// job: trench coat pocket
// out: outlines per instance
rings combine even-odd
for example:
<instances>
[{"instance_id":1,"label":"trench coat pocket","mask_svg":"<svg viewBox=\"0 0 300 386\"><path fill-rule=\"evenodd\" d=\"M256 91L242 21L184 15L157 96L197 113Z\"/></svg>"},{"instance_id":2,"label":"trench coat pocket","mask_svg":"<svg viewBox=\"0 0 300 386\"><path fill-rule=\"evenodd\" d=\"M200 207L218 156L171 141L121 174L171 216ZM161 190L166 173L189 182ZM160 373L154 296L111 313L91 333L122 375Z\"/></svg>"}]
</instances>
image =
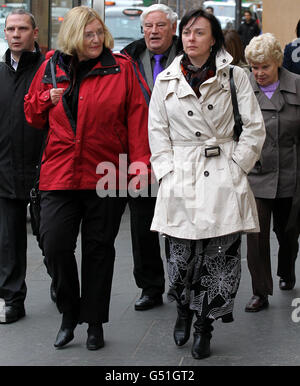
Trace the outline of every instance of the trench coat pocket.
<instances>
[{"instance_id":1,"label":"trench coat pocket","mask_svg":"<svg viewBox=\"0 0 300 386\"><path fill-rule=\"evenodd\" d=\"M244 171L233 159L229 159L229 162L228 162L233 184L236 187L240 185L242 181L243 178L246 177L246 173Z\"/></svg>"},{"instance_id":2,"label":"trench coat pocket","mask_svg":"<svg viewBox=\"0 0 300 386\"><path fill-rule=\"evenodd\" d=\"M164 185L164 193L166 200L167 222L169 226L178 226L184 223L185 219L194 223L195 217L195 205L197 206L195 187L195 171L193 167L188 168L184 165L177 165L174 170L164 177L163 181Z\"/></svg>"}]
</instances>

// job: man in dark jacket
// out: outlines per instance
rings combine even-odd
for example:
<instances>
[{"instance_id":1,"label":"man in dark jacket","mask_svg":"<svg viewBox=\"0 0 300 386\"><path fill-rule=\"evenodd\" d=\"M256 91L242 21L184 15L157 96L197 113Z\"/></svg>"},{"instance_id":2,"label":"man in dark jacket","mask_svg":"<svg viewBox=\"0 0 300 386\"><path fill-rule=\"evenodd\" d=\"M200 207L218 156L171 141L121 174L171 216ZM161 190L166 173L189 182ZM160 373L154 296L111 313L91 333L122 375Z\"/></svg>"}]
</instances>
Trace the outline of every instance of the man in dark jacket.
<instances>
[{"instance_id":1,"label":"man in dark jacket","mask_svg":"<svg viewBox=\"0 0 300 386\"><path fill-rule=\"evenodd\" d=\"M284 67L291 72L300 75L300 20L299 18L296 28L296 34L297 38L285 46L284 50L283 67Z\"/></svg>"},{"instance_id":2,"label":"man in dark jacket","mask_svg":"<svg viewBox=\"0 0 300 386\"><path fill-rule=\"evenodd\" d=\"M0 101L0 323L4 324L15 322L25 315L24 303L27 289L25 281L26 271L26 260L27 240L26 217L30 190L33 186L42 143L42 133L26 124L24 113L24 97L37 70L44 59L35 41L38 35L38 31L33 15L22 9L16 9L6 17L5 34L9 47L5 55L5 62L0 63L0 82L1 86Z\"/></svg>"},{"instance_id":3,"label":"man in dark jacket","mask_svg":"<svg viewBox=\"0 0 300 386\"><path fill-rule=\"evenodd\" d=\"M153 217L156 199L150 196L150 197L129 198L129 204L131 219L131 228L132 246L134 262L134 275L137 286L142 289L142 294L135 304L135 310L146 310L158 305L162 304L162 295L164 291L165 282L163 265L160 252L160 247L158 234L150 231L151 222ZM121 52L132 59L139 69L150 89L152 91L157 74L165 68L169 66L177 54L176 49L177 36L175 36L177 23L177 14L173 12L170 8L162 4L154 4L146 9L141 16L141 21L145 37L126 46ZM145 95L141 81L140 83Z\"/></svg>"},{"instance_id":4,"label":"man in dark jacket","mask_svg":"<svg viewBox=\"0 0 300 386\"><path fill-rule=\"evenodd\" d=\"M252 12L248 10L244 12L244 21L240 26L238 30L238 32L241 38L244 48L247 46L252 38L259 35L260 33L260 29L256 21L252 18Z\"/></svg>"}]
</instances>

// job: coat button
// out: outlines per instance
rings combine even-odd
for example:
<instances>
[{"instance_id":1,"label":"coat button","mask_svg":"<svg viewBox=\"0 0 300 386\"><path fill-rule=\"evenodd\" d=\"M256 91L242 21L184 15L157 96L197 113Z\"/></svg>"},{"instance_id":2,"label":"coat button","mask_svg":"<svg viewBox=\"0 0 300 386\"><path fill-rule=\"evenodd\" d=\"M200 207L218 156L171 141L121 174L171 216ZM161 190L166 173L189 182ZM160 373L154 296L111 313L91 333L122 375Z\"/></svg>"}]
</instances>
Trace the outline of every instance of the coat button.
<instances>
[{"instance_id":1,"label":"coat button","mask_svg":"<svg viewBox=\"0 0 300 386\"><path fill-rule=\"evenodd\" d=\"M225 59L223 59L222 62L225 63L228 61Z\"/></svg>"},{"instance_id":2,"label":"coat button","mask_svg":"<svg viewBox=\"0 0 300 386\"><path fill-rule=\"evenodd\" d=\"M193 111L189 110L191 111L188 111L188 115L191 116L193 116Z\"/></svg>"},{"instance_id":3,"label":"coat button","mask_svg":"<svg viewBox=\"0 0 300 386\"><path fill-rule=\"evenodd\" d=\"M202 136L201 135L201 132L198 131L194 134L198 137Z\"/></svg>"},{"instance_id":4,"label":"coat button","mask_svg":"<svg viewBox=\"0 0 300 386\"><path fill-rule=\"evenodd\" d=\"M227 76L226 73L223 73L223 76L226 77Z\"/></svg>"},{"instance_id":5,"label":"coat button","mask_svg":"<svg viewBox=\"0 0 300 386\"><path fill-rule=\"evenodd\" d=\"M204 176L207 177L209 176L209 172L208 171L204 171Z\"/></svg>"},{"instance_id":6,"label":"coat button","mask_svg":"<svg viewBox=\"0 0 300 386\"><path fill-rule=\"evenodd\" d=\"M212 110L213 109L213 105L209 104L208 107L209 110Z\"/></svg>"}]
</instances>

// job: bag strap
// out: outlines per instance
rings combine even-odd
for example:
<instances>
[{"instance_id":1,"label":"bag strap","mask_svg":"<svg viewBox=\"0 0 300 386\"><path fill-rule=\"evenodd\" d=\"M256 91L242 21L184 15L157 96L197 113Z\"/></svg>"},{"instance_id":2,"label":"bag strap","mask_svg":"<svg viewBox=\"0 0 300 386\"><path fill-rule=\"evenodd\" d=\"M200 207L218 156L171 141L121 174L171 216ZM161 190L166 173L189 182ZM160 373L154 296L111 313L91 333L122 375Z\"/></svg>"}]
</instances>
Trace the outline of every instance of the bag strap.
<instances>
[{"instance_id":1,"label":"bag strap","mask_svg":"<svg viewBox=\"0 0 300 386\"><path fill-rule=\"evenodd\" d=\"M234 130L234 140L238 141L243 129L242 128L243 123L242 120L241 116L239 112L237 98L235 85L234 81L233 72L234 66L230 66L230 86L231 94L233 109L234 119L235 123Z\"/></svg>"},{"instance_id":2,"label":"bag strap","mask_svg":"<svg viewBox=\"0 0 300 386\"><path fill-rule=\"evenodd\" d=\"M36 174L34 186L36 188L38 188L39 184L40 175L40 171L41 167L42 159L43 154L48 142L47 136L43 138L43 143L41 147L41 149L39 157L39 161L36 167ZM52 80L53 88L57 88L56 76L55 71L55 65L52 59L53 59L53 55L49 61L50 63L51 74Z\"/></svg>"},{"instance_id":3,"label":"bag strap","mask_svg":"<svg viewBox=\"0 0 300 386\"><path fill-rule=\"evenodd\" d=\"M56 76L55 71L55 65L52 59L54 57L51 57L50 62L51 75L52 79L53 88L57 88Z\"/></svg>"}]
</instances>

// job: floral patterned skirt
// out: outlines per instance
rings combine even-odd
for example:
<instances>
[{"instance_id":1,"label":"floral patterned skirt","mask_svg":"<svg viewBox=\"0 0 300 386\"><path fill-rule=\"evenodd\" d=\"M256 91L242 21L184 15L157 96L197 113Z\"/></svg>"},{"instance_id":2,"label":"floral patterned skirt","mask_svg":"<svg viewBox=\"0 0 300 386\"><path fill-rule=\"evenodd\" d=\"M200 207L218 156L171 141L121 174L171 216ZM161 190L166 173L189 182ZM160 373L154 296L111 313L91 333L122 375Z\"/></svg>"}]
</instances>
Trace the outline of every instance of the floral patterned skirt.
<instances>
[{"instance_id":1,"label":"floral patterned skirt","mask_svg":"<svg viewBox=\"0 0 300 386\"><path fill-rule=\"evenodd\" d=\"M215 319L222 318L222 322L230 322L234 320L232 316L234 301L239 285L241 274L241 255L240 251L241 239L241 233L236 233L219 237L200 240L192 240L180 239L169 236L166 236L169 242L169 256L167 256L168 273L170 286L167 298L171 301L176 300L180 305L185 305L189 304L190 309L195 311L198 317Z\"/></svg>"}]
</instances>

